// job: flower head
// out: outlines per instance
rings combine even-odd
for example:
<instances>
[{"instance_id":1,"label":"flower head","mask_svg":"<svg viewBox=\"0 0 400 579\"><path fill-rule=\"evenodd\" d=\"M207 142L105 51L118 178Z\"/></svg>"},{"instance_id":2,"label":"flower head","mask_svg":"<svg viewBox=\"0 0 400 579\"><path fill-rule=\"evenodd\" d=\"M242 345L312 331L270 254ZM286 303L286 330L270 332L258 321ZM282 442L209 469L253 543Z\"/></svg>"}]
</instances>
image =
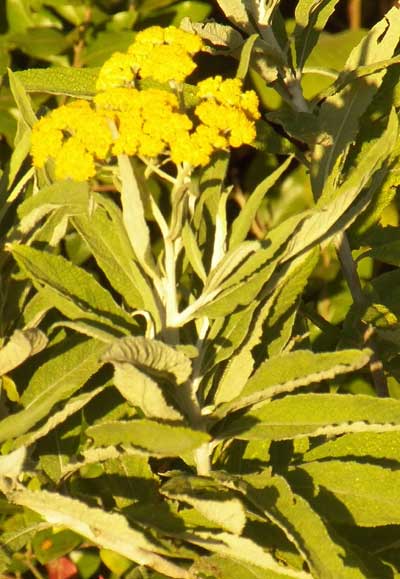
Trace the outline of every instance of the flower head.
<instances>
[{"instance_id":1,"label":"flower head","mask_svg":"<svg viewBox=\"0 0 400 579\"><path fill-rule=\"evenodd\" d=\"M191 57L202 49L202 42L200 37L171 26L165 29L155 26L138 33L133 44L128 48L128 53L134 62L134 66L141 78L151 78L163 83L170 81L183 82L194 70L197 66Z\"/></svg>"}]
</instances>

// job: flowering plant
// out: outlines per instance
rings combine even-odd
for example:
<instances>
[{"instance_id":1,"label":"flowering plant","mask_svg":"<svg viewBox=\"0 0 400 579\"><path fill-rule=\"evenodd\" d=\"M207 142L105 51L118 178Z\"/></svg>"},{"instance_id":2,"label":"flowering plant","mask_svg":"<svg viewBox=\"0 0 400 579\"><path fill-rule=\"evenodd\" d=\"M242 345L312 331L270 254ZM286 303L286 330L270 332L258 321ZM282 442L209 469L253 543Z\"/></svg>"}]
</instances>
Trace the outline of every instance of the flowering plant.
<instances>
[{"instance_id":1,"label":"flowering plant","mask_svg":"<svg viewBox=\"0 0 400 579\"><path fill-rule=\"evenodd\" d=\"M399 401L370 395L384 385L379 346L397 326L390 304L377 302L361 287L350 246L378 218L397 181L392 169L399 161L397 113L388 105L372 140L361 133L352 147L362 113L373 104L395 50L400 26L395 8L352 51L344 72L314 103L305 99L300 77L333 2L312 4L299 1L293 45L295 64L273 16L278 3L250 8L238 1L234 12L221 2L234 26L183 24L183 28L154 26L138 32L126 52L115 52L98 71L49 70L40 90L63 95L60 105L37 118L26 92L43 79L43 70L10 74L10 83L20 110L19 140L12 161L16 176L29 152L32 164L11 191L25 191L16 224L7 237L5 254L19 289L20 317L0 353L0 368L7 397L6 410L0 421L0 490L9 509L1 556L11 570L21 535L42 564L68 553L78 562L94 544L100 549L100 559L113 572L128 578L243 579L250 577L340 577L389 576L390 566L384 557L372 561L362 547L362 527L399 524L397 473L387 468L387 461L398 462ZM341 331L300 302L308 282L319 263L319 254L333 242L354 302ZM283 217L261 232L255 226L266 196L292 165L307 167L315 198L311 207ZM279 163L241 198L241 211L231 205L235 184L228 168L233 149L269 148L273 142ZM196 62L200 52L219 51L222 44L239 62L237 77L197 75ZM260 83L268 82L290 108L264 114L255 90L246 87L250 76L261 94ZM336 391L352 372L370 382L369 394L342 395ZM321 352L310 338L311 328L321 327L336 346ZM365 108L350 121L346 109L357 98ZM378 279L374 296L386 285Z\"/></svg>"}]
</instances>

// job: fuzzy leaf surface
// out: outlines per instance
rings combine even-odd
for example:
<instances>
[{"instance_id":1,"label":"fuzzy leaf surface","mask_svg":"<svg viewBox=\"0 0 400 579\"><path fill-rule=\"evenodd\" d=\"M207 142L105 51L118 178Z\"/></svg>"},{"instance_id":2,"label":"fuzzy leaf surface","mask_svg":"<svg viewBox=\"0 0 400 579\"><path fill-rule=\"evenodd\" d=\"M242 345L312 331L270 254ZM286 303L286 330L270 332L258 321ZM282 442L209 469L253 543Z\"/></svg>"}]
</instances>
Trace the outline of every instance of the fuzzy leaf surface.
<instances>
[{"instance_id":1,"label":"fuzzy leaf surface","mask_svg":"<svg viewBox=\"0 0 400 579\"><path fill-rule=\"evenodd\" d=\"M122 421L115 421L92 426L87 429L87 435L94 439L95 445L102 446L124 444L129 443L150 453L156 455L176 456L183 453L188 452L197 448L209 440L209 436L205 433L180 426L172 426L154 421L144 420Z\"/></svg>"}]
</instances>

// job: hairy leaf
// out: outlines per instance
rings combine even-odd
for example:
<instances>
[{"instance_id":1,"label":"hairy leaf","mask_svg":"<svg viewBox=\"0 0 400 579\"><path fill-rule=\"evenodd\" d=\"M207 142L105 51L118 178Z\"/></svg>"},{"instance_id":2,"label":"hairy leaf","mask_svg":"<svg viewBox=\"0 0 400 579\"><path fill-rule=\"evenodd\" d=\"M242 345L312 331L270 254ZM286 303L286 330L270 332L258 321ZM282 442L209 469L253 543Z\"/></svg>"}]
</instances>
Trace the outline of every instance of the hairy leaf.
<instances>
[{"instance_id":1,"label":"hairy leaf","mask_svg":"<svg viewBox=\"0 0 400 579\"><path fill-rule=\"evenodd\" d=\"M87 318L114 329L120 333L126 328L134 329L134 323L124 310L117 305L110 294L97 282L93 276L61 256L42 251L25 246L14 244L11 248L14 257L24 271L40 289L44 288L54 305L65 315L71 319Z\"/></svg>"},{"instance_id":2,"label":"hairy leaf","mask_svg":"<svg viewBox=\"0 0 400 579\"><path fill-rule=\"evenodd\" d=\"M345 350L338 352L316 354L306 350L299 350L279 355L267 360L261 365L249 380L242 392L242 396L237 399L218 408L216 412L217 416L223 416L227 413L271 398L285 392L290 392L298 388L345 373L353 371L362 367L370 360L371 351Z\"/></svg>"},{"instance_id":3,"label":"hairy leaf","mask_svg":"<svg viewBox=\"0 0 400 579\"><path fill-rule=\"evenodd\" d=\"M48 343L48 339L42 331L36 328L32 328L23 331L17 330L13 333L6 345L0 349L0 376L9 372L20 365L29 357L34 355L44 349Z\"/></svg>"},{"instance_id":4,"label":"hairy leaf","mask_svg":"<svg viewBox=\"0 0 400 579\"><path fill-rule=\"evenodd\" d=\"M255 423L245 432L239 434L239 438L252 439L273 439L278 440L309 436L318 436L324 434L339 434L354 431L395 429L400 430L400 401L389 399L382 399L364 395L316 394L299 394L272 401L255 410L234 422L231 428L245 428L246 421L254 419Z\"/></svg>"},{"instance_id":5,"label":"hairy leaf","mask_svg":"<svg viewBox=\"0 0 400 579\"><path fill-rule=\"evenodd\" d=\"M309 496L312 503L324 516L336 522L369 527L384 525L400 525L400 469L393 470L372 464L332 459L307 463L292 471L291 479L295 487L303 494Z\"/></svg>"},{"instance_id":6,"label":"hairy leaf","mask_svg":"<svg viewBox=\"0 0 400 579\"><path fill-rule=\"evenodd\" d=\"M182 384L190 377L192 369L191 360L182 352L158 340L153 340L142 337L136 337L130 336L119 340L114 343L103 356L103 362L120 363L130 363L157 375L176 382L178 384Z\"/></svg>"},{"instance_id":7,"label":"hairy leaf","mask_svg":"<svg viewBox=\"0 0 400 579\"><path fill-rule=\"evenodd\" d=\"M8 416L0 421L0 441L8 440L21 435L28 431L49 413L55 404L67 398L82 387L88 380L103 364L98 360L105 349L105 345L94 340L87 340L76 343L76 340L56 356L55 352L52 358L37 369L21 398L24 409Z\"/></svg>"},{"instance_id":8,"label":"hairy leaf","mask_svg":"<svg viewBox=\"0 0 400 579\"><path fill-rule=\"evenodd\" d=\"M209 440L209 436L205 433L180 426L171 426L157 422L143 419L144 420L134 420L129 422L119 421L110 422L92 426L87 429L87 435L94 439L96 445L103 446L129 443L150 453L156 455L176 456L189 451L194 450Z\"/></svg>"},{"instance_id":9,"label":"hairy leaf","mask_svg":"<svg viewBox=\"0 0 400 579\"><path fill-rule=\"evenodd\" d=\"M9 501L24 506L40 514L47 522L68 528L103 548L109 549L118 553L139 564L148 566L170 577L181 579L189 578L186 570L170 562L161 555L158 545L145 536L143 532L130 527L126 519L120 514L108 513L102 509L90 507L76 499L68 498L56 493L50 493L46 491L32 491L25 489L22 486L8 494Z\"/></svg>"}]
</instances>

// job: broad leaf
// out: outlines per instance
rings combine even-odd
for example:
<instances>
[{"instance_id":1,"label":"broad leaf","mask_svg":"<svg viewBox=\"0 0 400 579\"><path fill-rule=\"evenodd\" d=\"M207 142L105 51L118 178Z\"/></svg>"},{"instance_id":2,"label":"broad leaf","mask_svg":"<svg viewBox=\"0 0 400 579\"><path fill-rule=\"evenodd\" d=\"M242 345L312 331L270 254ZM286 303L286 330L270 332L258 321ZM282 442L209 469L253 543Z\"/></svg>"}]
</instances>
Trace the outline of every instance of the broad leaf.
<instances>
[{"instance_id":1,"label":"broad leaf","mask_svg":"<svg viewBox=\"0 0 400 579\"><path fill-rule=\"evenodd\" d=\"M162 488L162 493L172 499L181 501L192 506L208 519L214 522L223 529L235 534L240 535L242 532L246 522L245 510L241 501L231 493L218 485L210 481L199 478L182 476L171 478Z\"/></svg>"},{"instance_id":2,"label":"broad leaf","mask_svg":"<svg viewBox=\"0 0 400 579\"><path fill-rule=\"evenodd\" d=\"M316 460L335 459L342 458L346 460L364 457L367 461L377 459L383 463L386 461L393 464L394 461L400 463L400 431L389 431L387 432L358 432L344 435L316 446L304 454L303 460L307 462Z\"/></svg>"},{"instance_id":3,"label":"broad leaf","mask_svg":"<svg viewBox=\"0 0 400 579\"><path fill-rule=\"evenodd\" d=\"M265 361L248 381L240 397L227 404L223 405L215 411L218 416L223 416L227 413L271 398L285 392L290 392L297 389L322 380L331 379L337 375L353 371L362 367L369 361L371 353L369 350L344 350L337 352L316 354L306 350L298 350L277 356Z\"/></svg>"},{"instance_id":4,"label":"broad leaf","mask_svg":"<svg viewBox=\"0 0 400 579\"><path fill-rule=\"evenodd\" d=\"M99 446L115 445L120 444L130 444L154 455L177 456L186 452L196 449L209 440L209 436L205 433L178 426L171 426L154 421L146 420L133 420L129 422L118 421L99 424L89 427L86 432L88 436L94 439L95 444Z\"/></svg>"},{"instance_id":5,"label":"broad leaf","mask_svg":"<svg viewBox=\"0 0 400 579\"><path fill-rule=\"evenodd\" d=\"M400 469L393 470L372 464L332 459L312 462L305 464L293 470L290 478L294 487L302 494L308 497L311 503L326 517L336 522L369 527L375 527L381 525L400 525Z\"/></svg>"},{"instance_id":6,"label":"broad leaf","mask_svg":"<svg viewBox=\"0 0 400 579\"><path fill-rule=\"evenodd\" d=\"M9 372L20 365L29 357L34 355L42 350L46 347L48 340L44 333L40 330L36 328L32 328L23 331L17 330L13 333L6 345L0 349L0 376Z\"/></svg>"},{"instance_id":7,"label":"broad leaf","mask_svg":"<svg viewBox=\"0 0 400 579\"><path fill-rule=\"evenodd\" d=\"M161 388L157 382L133 365L128 363L124 363L114 362L115 369L114 380L114 384L121 394L130 404L141 409L144 415L149 418L157 418L165 420L182 421L182 415L168 403Z\"/></svg>"},{"instance_id":8,"label":"broad leaf","mask_svg":"<svg viewBox=\"0 0 400 579\"><path fill-rule=\"evenodd\" d=\"M382 399L364 395L318 394L299 394L272 401L233 422L230 428L246 430L246 422L250 424L253 419L254 424L247 430L239 434L238 438L251 439L264 439L281 440L310 436L331 435L349 432L400 430L400 401L389 399Z\"/></svg>"},{"instance_id":9,"label":"broad leaf","mask_svg":"<svg viewBox=\"0 0 400 579\"><path fill-rule=\"evenodd\" d=\"M114 343L103 356L103 362L120 363L130 363L157 375L181 385L189 378L192 370L191 360L182 352L158 340L153 340L142 337L136 337L130 336L119 340Z\"/></svg>"},{"instance_id":10,"label":"broad leaf","mask_svg":"<svg viewBox=\"0 0 400 579\"><path fill-rule=\"evenodd\" d=\"M283 477L277 475L272 476L267 472L259 474L245 476L245 484L241 483L241 488L247 498L266 518L271 520L282 529L288 538L302 554L309 566L313 576L318 577L341 577L348 579L360 579L364 576L361 570L346 564L348 555L342 545L338 544L330 534L329 530L323 520L301 496L295 494Z\"/></svg>"}]
</instances>

